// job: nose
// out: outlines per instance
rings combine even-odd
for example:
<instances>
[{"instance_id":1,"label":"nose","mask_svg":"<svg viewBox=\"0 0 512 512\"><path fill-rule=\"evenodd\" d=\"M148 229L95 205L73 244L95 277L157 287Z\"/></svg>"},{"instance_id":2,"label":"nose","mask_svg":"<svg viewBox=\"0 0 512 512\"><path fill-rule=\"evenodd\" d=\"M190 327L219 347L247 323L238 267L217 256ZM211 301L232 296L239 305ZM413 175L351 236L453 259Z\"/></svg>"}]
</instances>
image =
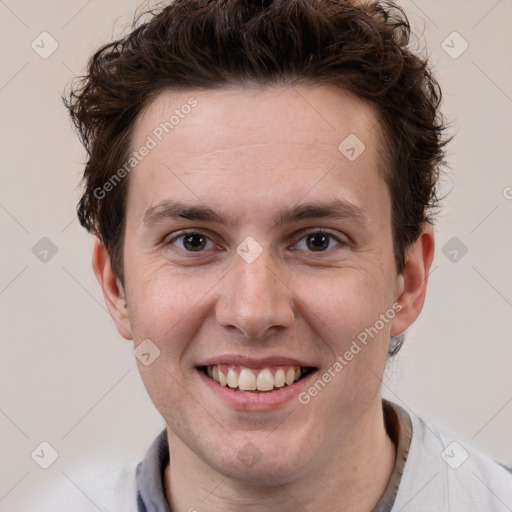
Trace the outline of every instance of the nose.
<instances>
[{"instance_id":1,"label":"nose","mask_svg":"<svg viewBox=\"0 0 512 512\"><path fill-rule=\"evenodd\" d=\"M280 274L277 266L272 264L271 257L264 251L255 261L248 263L238 256L234 267L223 282L221 292L216 307L216 318L219 325L226 328L237 329L248 338L256 339L267 336L273 331L291 326L294 320L293 301L293 292L285 285L285 276Z\"/></svg>"}]
</instances>

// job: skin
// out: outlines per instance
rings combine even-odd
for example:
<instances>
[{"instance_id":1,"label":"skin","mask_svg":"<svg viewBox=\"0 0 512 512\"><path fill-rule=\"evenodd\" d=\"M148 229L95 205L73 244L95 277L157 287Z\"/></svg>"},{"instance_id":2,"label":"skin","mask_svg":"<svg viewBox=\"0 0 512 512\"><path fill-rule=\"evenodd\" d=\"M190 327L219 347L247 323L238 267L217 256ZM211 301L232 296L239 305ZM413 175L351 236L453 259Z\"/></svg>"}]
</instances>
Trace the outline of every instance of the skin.
<instances>
[{"instance_id":1,"label":"skin","mask_svg":"<svg viewBox=\"0 0 512 512\"><path fill-rule=\"evenodd\" d=\"M293 510L372 510L385 489L394 465L395 447L387 435L383 421L381 387L390 336L403 332L417 317L422 309L434 247L433 229L425 224L422 235L408 248L404 272L397 274L393 253L390 195L384 180L383 144L378 115L373 105L345 91L328 86L282 87L161 93L140 116L134 127L132 148L139 148L154 129L192 96L199 104L131 171L127 202L123 284L113 273L106 249L97 241L92 262L110 312L121 335L137 344L148 337L162 351L150 366L138 365L151 399L167 423L171 462L165 473L165 491L172 510ZM318 368L317 378L327 371L358 335L398 302L402 310L306 405L294 398L271 410L243 410L228 405L203 384L196 366L211 357L230 353L258 357L279 355L300 358ZM326 203L337 199L358 207L361 217L313 218L273 225L275 213L307 202ZM167 200L211 208L228 219L228 223L166 218L150 224L143 221L147 211ZM352 163L339 152L338 145L352 132L364 142L366 150ZM210 240L201 252L187 251L182 239L172 240L184 229L201 232ZM263 251L253 263L246 263L235 250L248 235L255 239ZM334 236L325 252L311 250L306 234L325 230ZM260 458L254 465L247 464L237 455L244 446L254 446Z\"/></svg>"}]
</instances>

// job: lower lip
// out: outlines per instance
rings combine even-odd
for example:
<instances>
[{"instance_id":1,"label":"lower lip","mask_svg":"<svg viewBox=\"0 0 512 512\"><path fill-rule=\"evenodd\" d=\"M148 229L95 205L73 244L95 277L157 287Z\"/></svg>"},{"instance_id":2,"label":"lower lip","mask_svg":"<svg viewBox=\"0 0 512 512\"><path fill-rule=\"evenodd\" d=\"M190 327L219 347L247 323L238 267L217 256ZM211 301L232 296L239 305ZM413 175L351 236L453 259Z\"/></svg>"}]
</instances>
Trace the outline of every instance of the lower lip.
<instances>
[{"instance_id":1,"label":"lower lip","mask_svg":"<svg viewBox=\"0 0 512 512\"><path fill-rule=\"evenodd\" d=\"M291 385L286 385L273 391L258 393L238 391L232 389L226 386L222 386L214 380L208 377L203 371L198 369L197 371L201 379L209 388L214 393L232 407L241 410L270 410L275 409L287 402L297 397L301 390L307 385L308 381L314 377L317 372L315 371Z\"/></svg>"}]
</instances>

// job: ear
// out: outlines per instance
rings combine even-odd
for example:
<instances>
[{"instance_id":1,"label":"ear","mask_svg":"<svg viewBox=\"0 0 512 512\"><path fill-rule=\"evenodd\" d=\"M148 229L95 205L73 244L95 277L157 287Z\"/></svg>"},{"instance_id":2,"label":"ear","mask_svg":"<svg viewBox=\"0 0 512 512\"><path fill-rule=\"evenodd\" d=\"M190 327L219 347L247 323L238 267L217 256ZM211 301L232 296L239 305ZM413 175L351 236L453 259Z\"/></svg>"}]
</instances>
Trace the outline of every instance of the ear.
<instances>
[{"instance_id":1,"label":"ear","mask_svg":"<svg viewBox=\"0 0 512 512\"><path fill-rule=\"evenodd\" d=\"M397 313L392 323L391 335L395 336L405 331L416 319L419 315L423 307L425 299L429 272L433 260L435 244L434 239L434 230L430 224L424 224L421 234L417 240L408 248L406 252L404 269L398 277L398 285L396 302L401 305L401 309Z\"/></svg>"},{"instance_id":2,"label":"ear","mask_svg":"<svg viewBox=\"0 0 512 512\"><path fill-rule=\"evenodd\" d=\"M101 287L108 310L120 334L127 340L131 340L132 336L124 290L121 282L114 272L111 265L110 258L107 250L100 240L96 237L93 250L92 261L93 270Z\"/></svg>"}]
</instances>

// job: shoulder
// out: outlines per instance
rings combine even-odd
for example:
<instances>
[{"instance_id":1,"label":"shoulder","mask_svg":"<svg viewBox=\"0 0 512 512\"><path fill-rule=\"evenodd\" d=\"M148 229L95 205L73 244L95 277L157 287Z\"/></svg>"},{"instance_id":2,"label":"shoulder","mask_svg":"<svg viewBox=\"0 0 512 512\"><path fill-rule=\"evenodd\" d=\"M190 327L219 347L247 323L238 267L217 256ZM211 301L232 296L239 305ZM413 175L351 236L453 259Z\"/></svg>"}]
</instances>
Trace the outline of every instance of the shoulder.
<instances>
[{"instance_id":1,"label":"shoulder","mask_svg":"<svg viewBox=\"0 0 512 512\"><path fill-rule=\"evenodd\" d=\"M101 510L107 512L137 512L137 496L136 473L138 463L133 462L122 466L116 469L107 472L87 470L82 471L71 479L69 475L62 473L62 477L56 486L32 497L32 502L28 508L28 512L54 512L58 510L73 512L97 512Z\"/></svg>"},{"instance_id":2,"label":"shoulder","mask_svg":"<svg viewBox=\"0 0 512 512\"><path fill-rule=\"evenodd\" d=\"M432 512L448 511L452 512L501 511L512 510L512 472L471 446L442 433L427 422L409 413L412 425L412 437L407 459L393 510Z\"/></svg>"}]
</instances>

